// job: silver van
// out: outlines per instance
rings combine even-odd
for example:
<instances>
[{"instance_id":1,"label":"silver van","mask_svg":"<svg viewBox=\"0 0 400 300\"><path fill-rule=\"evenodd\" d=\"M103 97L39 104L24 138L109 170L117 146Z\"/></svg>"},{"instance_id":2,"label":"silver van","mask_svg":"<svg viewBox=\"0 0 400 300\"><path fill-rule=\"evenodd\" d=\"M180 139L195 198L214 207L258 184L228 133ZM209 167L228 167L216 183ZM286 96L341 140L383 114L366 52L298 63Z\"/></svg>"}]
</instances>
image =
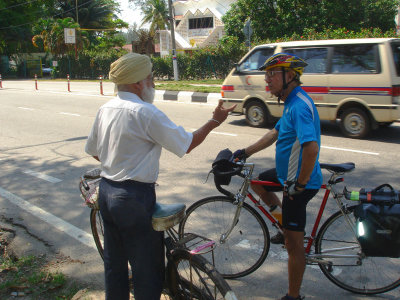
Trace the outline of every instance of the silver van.
<instances>
[{"instance_id":1,"label":"silver van","mask_svg":"<svg viewBox=\"0 0 400 300\"><path fill-rule=\"evenodd\" d=\"M400 118L400 39L390 38L371 38L367 39L323 40L275 43L257 46L247 53L225 79L222 86L221 94L224 102L238 104L234 112L246 115L246 120L249 125L257 127L262 127L274 121L282 115L283 105L278 105L277 99L269 91L264 79L264 72L258 70L268 57L276 53L283 52L297 55L309 63L300 79L303 83L302 87L312 98L319 112L320 119L333 121L340 120L340 128L345 136L353 138L363 138L373 129L383 126L388 126Z\"/></svg>"}]
</instances>

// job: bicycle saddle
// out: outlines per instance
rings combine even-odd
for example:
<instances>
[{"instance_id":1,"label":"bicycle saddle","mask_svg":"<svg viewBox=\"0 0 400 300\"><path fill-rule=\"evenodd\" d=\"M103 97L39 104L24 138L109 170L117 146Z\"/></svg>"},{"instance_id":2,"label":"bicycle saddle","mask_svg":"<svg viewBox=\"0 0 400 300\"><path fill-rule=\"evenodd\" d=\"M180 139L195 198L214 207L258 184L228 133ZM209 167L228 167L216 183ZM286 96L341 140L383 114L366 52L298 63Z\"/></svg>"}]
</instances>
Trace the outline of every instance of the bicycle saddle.
<instances>
[{"instance_id":1,"label":"bicycle saddle","mask_svg":"<svg viewBox=\"0 0 400 300\"><path fill-rule=\"evenodd\" d=\"M152 225L154 230L159 231L164 231L180 223L180 222L185 216L185 212L186 206L183 204L164 204L156 203L154 211L152 217Z\"/></svg>"},{"instance_id":2,"label":"bicycle saddle","mask_svg":"<svg viewBox=\"0 0 400 300\"><path fill-rule=\"evenodd\" d=\"M88 179L95 179L100 178L101 169L97 168L96 168L85 172L83 176L83 178Z\"/></svg>"},{"instance_id":3,"label":"bicycle saddle","mask_svg":"<svg viewBox=\"0 0 400 300\"><path fill-rule=\"evenodd\" d=\"M336 173L343 173L352 171L355 167L355 164L351 162L346 162L348 163L334 164L320 163L320 167L323 169L328 169L326 170L332 171Z\"/></svg>"}]
</instances>

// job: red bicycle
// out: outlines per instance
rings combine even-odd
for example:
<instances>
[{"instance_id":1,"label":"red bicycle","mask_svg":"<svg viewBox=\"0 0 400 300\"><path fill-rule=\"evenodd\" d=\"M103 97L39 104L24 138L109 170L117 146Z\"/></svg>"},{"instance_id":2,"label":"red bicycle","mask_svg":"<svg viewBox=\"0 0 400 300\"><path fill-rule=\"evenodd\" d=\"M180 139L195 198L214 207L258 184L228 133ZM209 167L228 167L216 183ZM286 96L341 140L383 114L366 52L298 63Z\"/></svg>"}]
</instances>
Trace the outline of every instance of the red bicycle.
<instances>
[{"instance_id":1,"label":"red bicycle","mask_svg":"<svg viewBox=\"0 0 400 300\"><path fill-rule=\"evenodd\" d=\"M282 232L282 226L263 203L256 199L249 190L250 184L276 186L276 183L252 179L254 164L241 161L234 164L233 170L218 174L225 176L232 176L237 175L243 178L241 186L236 194L227 191L216 181L216 188L226 196L214 196L197 201L187 209L185 218L180 224L179 231L181 235L185 232L194 232L200 235L207 236L218 243L214 253L216 267L225 278L237 278L250 274L260 267L267 257L270 246L270 237L268 228L263 216L273 226ZM342 175L351 171L356 167L354 163L342 164L321 164L321 168L331 173L328 181L320 187L325 192L310 235L305 237L305 248L307 264L318 265L326 277L339 287L352 292L362 294L374 294L383 293L400 286L400 259L387 257L369 257L364 254L357 238L355 217L353 213L356 206L345 203L345 192L339 192L336 185L344 181ZM333 214L319 227L329 196L336 202L339 210Z\"/></svg>"}]
</instances>

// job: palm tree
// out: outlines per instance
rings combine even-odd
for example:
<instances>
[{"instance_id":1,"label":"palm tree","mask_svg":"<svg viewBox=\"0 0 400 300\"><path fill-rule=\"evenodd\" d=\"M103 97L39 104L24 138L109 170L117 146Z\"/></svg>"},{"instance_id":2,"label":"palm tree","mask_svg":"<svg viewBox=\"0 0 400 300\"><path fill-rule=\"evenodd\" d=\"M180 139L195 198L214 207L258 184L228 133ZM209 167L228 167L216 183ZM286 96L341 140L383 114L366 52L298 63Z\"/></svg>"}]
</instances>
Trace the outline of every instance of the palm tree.
<instances>
[{"instance_id":1,"label":"palm tree","mask_svg":"<svg viewBox=\"0 0 400 300\"><path fill-rule=\"evenodd\" d=\"M157 30L164 30L169 28L169 23L168 21L169 17L168 6L165 0L147 0L145 4L141 8L144 16L142 20L142 25L147 23L151 23L150 27L150 31L153 36Z\"/></svg>"},{"instance_id":2,"label":"palm tree","mask_svg":"<svg viewBox=\"0 0 400 300\"><path fill-rule=\"evenodd\" d=\"M138 36L139 37L137 41L133 43L134 47L133 51L138 53L151 55L149 54L154 54L154 34L149 30L144 29L140 29L136 32Z\"/></svg>"},{"instance_id":3,"label":"palm tree","mask_svg":"<svg viewBox=\"0 0 400 300\"><path fill-rule=\"evenodd\" d=\"M113 0L91 0L93 1L81 0L76 1L74 0L59 0L56 5L58 11L60 11L62 18L71 17L76 21L77 17L81 28L94 29L99 29L112 28L114 25L111 20L116 19L115 13L118 9L119 5ZM78 16L76 16L76 3L78 6Z\"/></svg>"}]
</instances>

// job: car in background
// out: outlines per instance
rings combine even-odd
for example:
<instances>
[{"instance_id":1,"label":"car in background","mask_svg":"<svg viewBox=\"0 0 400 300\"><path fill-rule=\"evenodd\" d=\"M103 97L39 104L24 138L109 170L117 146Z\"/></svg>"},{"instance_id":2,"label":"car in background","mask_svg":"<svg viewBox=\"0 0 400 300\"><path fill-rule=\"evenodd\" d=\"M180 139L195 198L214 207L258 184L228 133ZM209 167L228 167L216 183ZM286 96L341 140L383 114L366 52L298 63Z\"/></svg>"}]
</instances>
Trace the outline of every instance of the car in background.
<instances>
[{"instance_id":1,"label":"car in background","mask_svg":"<svg viewBox=\"0 0 400 300\"><path fill-rule=\"evenodd\" d=\"M46 66L43 64L42 65L42 72L43 76L50 76L52 72L52 68L48 67L44 67Z\"/></svg>"}]
</instances>

